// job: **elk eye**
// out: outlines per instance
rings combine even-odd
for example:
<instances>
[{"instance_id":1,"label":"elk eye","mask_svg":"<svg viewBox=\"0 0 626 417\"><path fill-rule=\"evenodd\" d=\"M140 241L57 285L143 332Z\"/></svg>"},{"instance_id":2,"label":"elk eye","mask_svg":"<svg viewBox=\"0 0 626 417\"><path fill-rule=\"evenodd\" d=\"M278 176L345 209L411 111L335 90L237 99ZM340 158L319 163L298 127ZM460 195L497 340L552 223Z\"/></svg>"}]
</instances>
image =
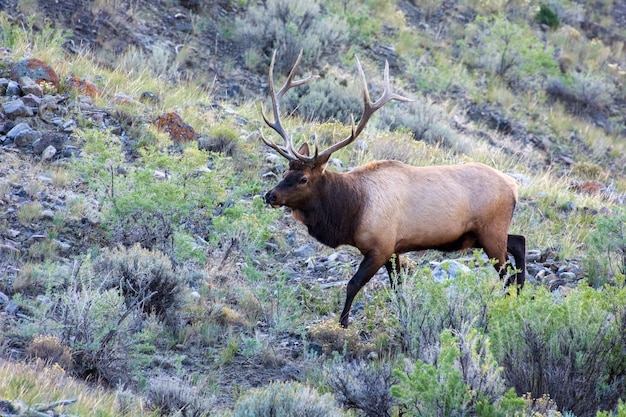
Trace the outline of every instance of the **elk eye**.
<instances>
[{"instance_id":1,"label":"elk eye","mask_svg":"<svg viewBox=\"0 0 626 417\"><path fill-rule=\"evenodd\" d=\"M303 177L299 180L299 184L305 184L308 180L308 178L307 177Z\"/></svg>"}]
</instances>

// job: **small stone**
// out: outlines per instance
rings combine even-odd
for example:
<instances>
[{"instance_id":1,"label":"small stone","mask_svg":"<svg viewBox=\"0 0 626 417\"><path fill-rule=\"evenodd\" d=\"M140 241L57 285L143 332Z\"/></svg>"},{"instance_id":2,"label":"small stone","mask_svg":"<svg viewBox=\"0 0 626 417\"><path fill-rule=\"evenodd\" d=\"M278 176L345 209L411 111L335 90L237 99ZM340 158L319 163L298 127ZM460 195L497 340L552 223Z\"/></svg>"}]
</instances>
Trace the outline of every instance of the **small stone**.
<instances>
[{"instance_id":1,"label":"small stone","mask_svg":"<svg viewBox=\"0 0 626 417\"><path fill-rule=\"evenodd\" d=\"M54 211L53 211L49 209L44 209L46 210L42 210L41 215L42 219L47 220L52 220L54 217Z\"/></svg>"},{"instance_id":2,"label":"small stone","mask_svg":"<svg viewBox=\"0 0 626 417\"><path fill-rule=\"evenodd\" d=\"M65 254L69 252L71 248L71 245L65 242L60 241L60 240L55 239L54 238L53 243L55 247L60 253Z\"/></svg>"},{"instance_id":3,"label":"small stone","mask_svg":"<svg viewBox=\"0 0 626 417\"><path fill-rule=\"evenodd\" d=\"M19 148L25 148L32 147L33 143L41 137L41 132L29 128L21 131L13 138L15 145Z\"/></svg>"},{"instance_id":4,"label":"small stone","mask_svg":"<svg viewBox=\"0 0 626 417\"><path fill-rule=\"evenodd\" d=\"M25 123L21 123L14 125L6 134L7 137L13 140L17 135L20 132L28 129L32 129L29 124Z\"/></svg>"},{"instance_id":5,"label":"small stone","mask_svg":"<svg viewBox=\"0 0 626 417\"><path fill-rule=\"evenodd\" d=\"M139 101L143 103L156 104L160 102L160 98L154 93L150 91L145 91L141 93Z\"/></svg>"},{"instance_id":6,"label":"small stone","mask_svg":"<svg viewBox=\"0 0 626 417\"><path fill-rule=\"evenodd\" d=\"M559 274L559 278L569 282L577 280L576 279L576 274L575 274L572 272L563 272Z\"/></svg>"},{"instance_id":7,"label":"small stone","mask_svg":"<svg viewBox=\"0 0 626 417\"><path fill-rule=\"evenodd\" d=\"M9 80L5 78L0 77L0 95L5 95L9 82Z\"/></svg>"},{"instance_id":8,"label":"small stone","mask_svg":"<svg viewBox=\"0 0 626 417\"><path fill-rule=\"evenodd\" d=\"M6 312L10 315L14 315L19 309L20 308L18 304L17 304L12 301L11 300L6 308Z\"/></svg>"},{"instance_id":9,"label":"small stone","mask_svg":"<svg viewBox=\"0 0 626 417\"><path fill-rule=\"evenodd\" d=\"M536 250L528 250L526 256L526 262L530 263L533 262L540 262L541 256L542 251L534 249Z\"/></svg>"},{"instance_id":10,"label":"small stone","mask_svg":"<svg viewBox=\"0 0 626 417\"><path fill-rule=\"evenodd\" d=\"M79 149L74 146L66 146L62 148L61 154L63 158L77 158L81 155Z\"/></svg>"},{"instance_id":11,"label":"small stone","mask_svg":"<svg viewBox=\"0 0 626 417\"><path fill-rule=\"evenodd\" d=\"M1 292L0 293L0 306L7 305L9 304L9 300L10 300L8 296Z\"/></svg>"},{"instance_id":12,"label":"small stone","mask_svg":"<svg viewBox=\"0 0 626 417\"><path fill-rule=\"evenodd\" d=\"M22 92L25 95L31 94L39 97L43 97L43 89L40 85L36 83L28 76L23 76L25 77L20 77L19 82Z\"/></svg>"},{"instance_id":13,"label":"small stone","mask_svg":"<svg viewBox=\"0 0 626 417\"><path fill-rule=\"evenodd\" d=\"M18 117L31 117L34 115L33 111L30 107L26 106L20 98L13 100L2 104L2 109L8 118L14 119Z\"/></svg>"},{"instance_id":14,"label":"small stone","mask_svg":"<svg viewBox=\"0 0 626 417\"><path fill-rule=\"evenodd\" d=\"M4 134L5 135L12 129L13 129L16 125L15 121L11 120L7 120L1 125L0 126L0 134Z\"/></svg>"},{"instance_id":15,"label":"small stone","mask_svg":"<svg viewBox=\"0 0 626 417\"><path fill-rule=\"evenodd\" d=\"M306 244L301 246L293 251L294 256L298 257L299 258L305 258L303 259L309 258L313 255L315 251L315 247L313 243L308 243Z\"/></svg>"},{"instance_id":16,"label":"small stone","mask_svg":"<svg viewBox=\"0 0 626 417\"><path fill-rule=\"evenodd\" d=\"M19 85L16 81L10 80L12 81L9 81L6 89L5 94L8 97L21 96L21 90Z\"/></svg>"},{"instance_id":17,"label":"small stone","mask_svg":"<svg viewBox=\"0 0 626 417\"><path fill-rule=\"evenodd\" d=\"M40 96L35 95L31 93L29 93L21 98L25 105L32 108L38 108L40 105L42 100Z\"/></svg>"},{"instance_id":18,"label":"small stone","mask_svg":"<svg viewBox=\"0 0 626 417\"><path fill-rule=\"evenodd\" d=\"M33 152L37 155L42 154L49 146L53 146L57 150L62 149L68 136L67 134L59 133L53 133L47 132L42 134L42 137L33 143Z\"/></svg>"},{"instance_id":19,"label":"small stone","mask_svg":"<svg viewBox=\"0 0 626 417\"><path fill-rule=\"evenodd\" d=\"M64 132L70 133L73 132L76 128L76 122L73 120L67 120L69 121L64 121L62 125L61 125L63 133Z\"/></svg>"},{"instance_id":20,"label":"small stone","mask_svg":"<svg viewBox=\"0 0 626 417\"><path fill-rule=\"evenodd\" d=\"M46 161L50 161L56 155L57 151L57 150L54 146L50 145L41 153L42 160Z\"/></svg>"}]
</instances>

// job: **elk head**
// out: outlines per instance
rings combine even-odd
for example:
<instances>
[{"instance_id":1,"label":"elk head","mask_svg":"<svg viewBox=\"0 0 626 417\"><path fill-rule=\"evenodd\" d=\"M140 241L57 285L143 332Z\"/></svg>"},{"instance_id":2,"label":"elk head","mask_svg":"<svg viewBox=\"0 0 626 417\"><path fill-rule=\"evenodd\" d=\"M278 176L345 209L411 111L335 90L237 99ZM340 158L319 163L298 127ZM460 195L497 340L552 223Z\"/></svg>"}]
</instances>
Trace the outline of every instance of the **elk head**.
<instances>
[{"instance_id":1,"label":"elk head","mask_svg":"<svg viewBox=\"0 0 626 417\"><path fill-rule=\"evenodd\" d=\"M362 132L372 115L379 109L392 100L407 102L412 100L391 92L389 77L389 64L385 61L384 80L384 90L380 98L373 102L370 98L365 75L359 60L355 57L359 73L363 86L364 109L359 122L356 126L352 117L351 134L341 141L320 152L316 142L313 155L310 155L309 145L305 143L296 151L291 138L284 129L280 120L280 113L279 104L282 97L289 89L306 84L318 78L314 75L306 78L294 81L294 77L302 58L302 50L300 53L285 82L276 94L274 87L273 72L276 55L274 51L269 71L269 87L272 103L274 122L270 121L262 109L262 116L265 123L282 137L284 145L280 146L272 141L267 140L260 130L260 136L263 142L289 161L289 168L285 173L281 182L274 188L265 194L265 201L273 207L286 206L293 209L297 209L316 195L315 191L319 186L319 180L324 174L324 169L332 153L352 143Z\"/></svg>"}]
</instances>

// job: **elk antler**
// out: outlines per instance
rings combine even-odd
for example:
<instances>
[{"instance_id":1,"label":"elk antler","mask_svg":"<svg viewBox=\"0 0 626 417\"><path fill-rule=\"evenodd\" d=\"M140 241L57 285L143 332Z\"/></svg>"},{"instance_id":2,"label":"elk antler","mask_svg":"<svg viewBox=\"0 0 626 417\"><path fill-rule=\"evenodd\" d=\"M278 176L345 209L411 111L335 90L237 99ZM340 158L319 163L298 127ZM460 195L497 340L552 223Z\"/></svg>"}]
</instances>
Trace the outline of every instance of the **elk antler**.
<instances>
[{"instance_id":1,"label":"elk antler","mask_svg":"<svg viewBox=\"0 0 626 417\"><path fill-rule=\"evenodd\" d=\"M411 102L413 100L391 92L389 76L389 68L388 61L385 61L384 78L384 88L383 93L379 99L374 102L371 101L366 78L358 57L355 56L357 65L363 86L364 109L358 125L354 127L354 117L352 117L352 127L350 136L323 151L318 158L321 160L328 159L331 154L353 142L359 135L365 127L371 116L388 102L394 100L405 102Z\"/></svg>"},{"instance_id":2,"label":"elk antler","mask_svg":"<svg viewBox=\"0 0 626 417\"><path fill-rule=\"evenodd\" d=\"M391 92L389 76L389 66L387 61L385 62L384 77L384 89L380 98L374 102L371 101L365 75L359 60L355 57L363 86L364 109L360 120L357 126L354 125L354 117L352 117L352 127L350 136L319 153L316 142L314 156L302 155L294 149L291 139L284 130L280 122L278 101L286 91L293 87L308 83L319 76L310 76L305 79L292 81L302 56L302 50L299 56L282 88L278 93L274 94L273 77L273 69L276 51L274 52L270 68L270 86L274 115L274 123L269 122L264 112L262 114L265 123L279 134L285 140L285 147L281 147L272 142L267 141L261 131L261 138L265 144L274 149L290 161L299 160L312 167L317 163L325 163L330 158L331 154L353 142L363 130L373 114L390 101L394 100L408 102L413 100Z\"/></svg>"},{"instance_id":3,"label":"elk antler","mask_svg":"<svg viewBox=\"0 0 626 417\"><path fill-rule=\"evenodd\" d=\"M279 91L275 93L273 77L273 72L276 55L276 50L274 50L269 71L269 87L272 101L272 105L274 117L274 123L270 122L262 107L261 111L263 119L267 125L278 133L283 139L285 143L284 147L278 146L272 141L268 141L260 130L261 139L264 143L275 150L281 155L290 161L307 157L299 154L293 147L292 140L284 129L281 123L280 118L279 101L286 92L290 89L307 83L315 79L320 78L316 74L300 80L293 81L297 69L302 59L303 51L301 50L298 57L289 74L284 84Z\"/></svg>"}]
</instances>

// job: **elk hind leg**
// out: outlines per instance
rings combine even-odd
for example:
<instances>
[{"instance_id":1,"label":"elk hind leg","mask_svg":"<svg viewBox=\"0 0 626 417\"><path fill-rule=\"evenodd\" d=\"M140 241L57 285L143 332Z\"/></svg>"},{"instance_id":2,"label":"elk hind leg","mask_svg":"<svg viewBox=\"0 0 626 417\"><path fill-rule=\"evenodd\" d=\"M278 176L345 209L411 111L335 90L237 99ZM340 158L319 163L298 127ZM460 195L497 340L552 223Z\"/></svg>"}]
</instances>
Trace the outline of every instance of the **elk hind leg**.
<instances>
[{"instance_id":1,"label":"elk hind leg","mask_svg":"<svg viewBox=\"0 0 626 417\"><path fill-rule=\"evenodd\" d=\"M394 253L390 259L385 263L386 270L387 270L390 282L391 288L395 290L398 284L400 284L400 280L401 260L399 254Z\"/></svg>"},{"instance_id":2,"label":"elk hind leg","mask_svg":"<svg viewBox=\"0 0 626 417\"><path fill-rule=\"evenodd\" d=\"M480 245L484 250L488 257L496 260L494 266L502 281L506 279L507 271L507 242L503 239L495 237L484 237L484 236L479 239ZM508 280L506 280L505 283L505 287L509 285Z\"/></svg>"},{"instance_id":3,"label":"elk hind leg","mask_svg":"<svg viewBox=\"0 0 626 417\"><path fill-rule=\"evenodd\" d=\"M514 276L515 282L520 290L523 286L525 281L526 269L525 258L526 248L525 237L521 235L513 235L509 234L507 240L507 252L511 254L515 261L515 268L518 270ZM507 286L512 283L513 277L509 277L506 284Z\"/></svg>"}]
</instances>

